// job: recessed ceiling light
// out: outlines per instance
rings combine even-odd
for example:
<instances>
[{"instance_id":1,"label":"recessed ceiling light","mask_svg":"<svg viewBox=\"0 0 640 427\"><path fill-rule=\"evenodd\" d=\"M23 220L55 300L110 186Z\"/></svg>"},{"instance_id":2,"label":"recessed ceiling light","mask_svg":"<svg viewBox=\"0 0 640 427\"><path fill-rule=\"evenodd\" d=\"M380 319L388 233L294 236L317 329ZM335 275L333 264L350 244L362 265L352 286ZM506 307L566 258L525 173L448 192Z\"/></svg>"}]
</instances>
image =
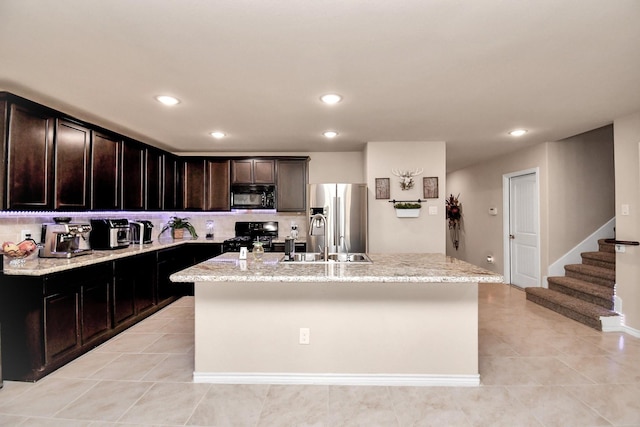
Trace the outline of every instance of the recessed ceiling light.
<instances>
[{"instance_id":1,"label":"recessed ceiling light","mask_svg":"<svg viewBox=\"0 0 640 427\"><path fill-rule=\"evenodd\" d=\"M521 136L527 133L528 131L524 129L517 129L512 131L511 132L510 130L509 135L519 137L517 136Z\"/></svg>"},{"instance_id":2,"label":"recessed ceiling light","mask_svg":"<svg viewBox=\"0 0 640 427\"><path fill-rule=\"evenodd\" d=\"M337 136L338 134L338 132L334 131L326 131L322 134L326 137L329 138L333 138Z\"/></svg>"},{"instance_id":3,"label":"recessed ceiling light","mask_svg":"<svg viewBox=\"0 0 640 427\"><path fill-rule=\"evenodd\" d=\"M227 135L223 132L219 131L213 131L215 132L211 132L210 135L215 138L218 139L224 138Z\"/></svg>"},{"instance_id":4,"label":"recessed ceiling light","mask_svg":"<svg viewBox=\"0 0 640 427\"><path fill-rule=\"evenodd\" d=\"M172 106L177 104L180 103L180 100L174 97L165 95L159 95L161 96L156 96L156 100L164 104L165 105Z\"/></svg>"},{"instance_id":5,"label":"recessed ceiling light","mask_svg":"<svg viewBox=\"0 0 640 427\"><path fill-rule=\"evenodd\" d=\"M320 97L321 101L327 104L334 104L338 103L342 100L342 96L337 94L326 94Z\"/></svg>"}]
</instances>

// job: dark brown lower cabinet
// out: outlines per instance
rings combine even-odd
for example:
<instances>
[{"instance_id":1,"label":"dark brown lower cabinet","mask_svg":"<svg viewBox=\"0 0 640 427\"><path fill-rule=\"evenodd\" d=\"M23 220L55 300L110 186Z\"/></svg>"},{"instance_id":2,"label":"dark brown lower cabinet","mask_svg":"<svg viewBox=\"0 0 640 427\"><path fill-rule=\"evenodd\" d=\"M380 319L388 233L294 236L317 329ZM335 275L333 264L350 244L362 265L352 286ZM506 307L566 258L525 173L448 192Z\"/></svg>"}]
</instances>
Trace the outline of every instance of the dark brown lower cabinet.
<instances>
[{"instance_id":1,"label":"dark brown lower cabinet","mask_svg":"<svg viewBox=\"0 0 640 427\"><path fill-rule=\"evenodd\" d=\"M169 275L193 264L195 260L193 246L200 246L194 244L150 252L42 276L9 276L0 274L0 307L2 376L7 380L36 381L124 330L189 292L192 287L185 283L173 284L169 281ZM202 244L198 254L208 254L221 251L221 245Z\"/></svg>"}]
</instances>

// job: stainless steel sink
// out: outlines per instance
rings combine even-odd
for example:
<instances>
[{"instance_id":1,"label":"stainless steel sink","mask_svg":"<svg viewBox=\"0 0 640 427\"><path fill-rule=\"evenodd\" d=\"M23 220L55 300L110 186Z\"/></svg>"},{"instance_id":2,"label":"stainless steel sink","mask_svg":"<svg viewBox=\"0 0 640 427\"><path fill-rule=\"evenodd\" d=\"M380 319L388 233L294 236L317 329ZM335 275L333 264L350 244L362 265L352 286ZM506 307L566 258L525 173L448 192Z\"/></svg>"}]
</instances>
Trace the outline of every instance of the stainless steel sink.
<instances>
[{"instance_id":1,"label":"stainless steel sink","mask_svg":"<svg viewBox=\"0 0 640 427\"><path fill-rule=\"evenodd\" d=\"M324 261L321 253L295 253L292 260L285 261L283 256L280 260L281 263L293 264L329 263L337 262L346 263L372 263L371 259L364 253L352 253L348 254L344 253L329 253L327 261Z\"/></svg>"}]
</instances>

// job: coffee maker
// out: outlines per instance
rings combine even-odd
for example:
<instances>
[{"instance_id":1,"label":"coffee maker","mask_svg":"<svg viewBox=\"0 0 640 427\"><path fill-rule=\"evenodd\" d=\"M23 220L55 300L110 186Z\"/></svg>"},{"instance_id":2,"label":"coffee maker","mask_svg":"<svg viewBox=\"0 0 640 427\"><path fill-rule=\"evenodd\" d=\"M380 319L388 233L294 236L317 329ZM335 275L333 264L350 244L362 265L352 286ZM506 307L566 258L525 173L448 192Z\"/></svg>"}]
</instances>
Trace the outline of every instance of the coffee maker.
<instances>
[{"instance_id":1,"label":"coffee maker","mask_svg":"<svg viewBox=\"0 0 640 427\"><path fill-rule=\"evenodd\" d=\"M87 236L91 229L90 224L72 223L48 223L42 225L42 236L41 240L43 245L40 249L39 256L43 258L69 258L92 253L92 249L88 248L87 241Z\"/></svg>"}]
</instances>

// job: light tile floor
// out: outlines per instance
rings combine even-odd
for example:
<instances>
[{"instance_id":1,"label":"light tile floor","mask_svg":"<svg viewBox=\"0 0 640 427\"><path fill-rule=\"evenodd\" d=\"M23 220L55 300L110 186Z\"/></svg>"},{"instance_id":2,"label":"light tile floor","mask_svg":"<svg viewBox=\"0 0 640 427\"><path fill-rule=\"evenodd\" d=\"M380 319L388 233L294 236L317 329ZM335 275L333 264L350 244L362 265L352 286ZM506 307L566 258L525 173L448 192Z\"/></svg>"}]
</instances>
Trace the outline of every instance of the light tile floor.
<instances>
[{"instance_id":1,"label":"light tile floor","mask_svg":"<svg viewBox=\"0 0 640 427\"><path fill-rule=\"evenodd\" d=\"M183 298L132 328L36 383L6 382L0 393L0 426L66 426L160 425L239 426L448 426L640 426L640 340L626 334L598 332L527 301L523 291L501 284L481 284L480 288L479 335L480 370L482 385L478 387L371 387L232 385L195 384L190 381L193 368L193 298Z\"/></svg>"}]
</instances>

